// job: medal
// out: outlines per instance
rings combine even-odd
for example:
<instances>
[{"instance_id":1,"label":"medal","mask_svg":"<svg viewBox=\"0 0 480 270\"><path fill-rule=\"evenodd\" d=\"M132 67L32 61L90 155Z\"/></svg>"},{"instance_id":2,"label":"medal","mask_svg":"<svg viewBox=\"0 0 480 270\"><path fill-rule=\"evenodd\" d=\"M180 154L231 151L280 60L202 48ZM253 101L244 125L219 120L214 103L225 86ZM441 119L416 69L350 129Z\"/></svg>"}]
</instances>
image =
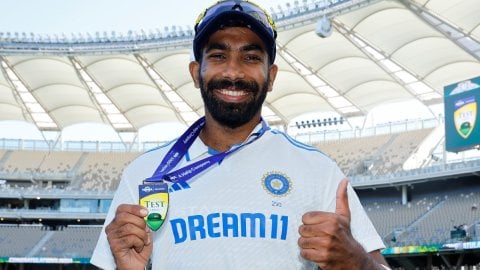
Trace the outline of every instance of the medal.
<instances>
[{"instance_id":1,"label":"medal","mask_svg":"<svg viewBox=\"0 0 480 270\"><path fill-rule=\"evenodd\" d=\"M151 230L156 231L162 226L166 218L168 210L169 200L168 187L167 183L163 182L153 182L151 183L143 184L139 185L139 204L147 208L149 213L144 219L147 225Z\"/></svg>"}]
</instances>

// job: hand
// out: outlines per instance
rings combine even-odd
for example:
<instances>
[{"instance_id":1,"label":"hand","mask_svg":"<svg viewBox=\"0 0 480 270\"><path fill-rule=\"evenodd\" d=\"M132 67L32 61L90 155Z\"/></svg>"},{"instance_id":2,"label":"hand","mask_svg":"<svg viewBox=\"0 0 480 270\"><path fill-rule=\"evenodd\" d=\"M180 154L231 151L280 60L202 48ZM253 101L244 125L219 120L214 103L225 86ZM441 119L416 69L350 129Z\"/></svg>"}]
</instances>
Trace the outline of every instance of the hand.
<instances>
[{"instance_id":1,"label":"hand","mask_svg":"<svg viewBox=\"0 0 480 270\"><path fill-rule=\"evenodd\" d=\"M336 208L334 213L318 211L308 212L303 215L302 220L303 224L299 228L300 237L298 241L301 256L308 260L315 262L324 270L343 269L361 269L368 254L352 236L350 228L350 213L347 190L348 180L344 179L339 183L336 194Z\"/></svg>"},{"instance_id":2,"label":"hand","mask_svg":"<svg viewBox=\"0 0 480 270\"><path fill-rule=\"evenodd\" d=\"M143 207L139 205L132 205L122 204L117 209L114 218L111 223L107 226L105 230L110 247L116 263L117 269L121 270L124 269L132 270L139 269L143 270L147 263L152 251L153 245L150 230L146 225L144 218L149 212Z\"/></svg>"}]
</instances>

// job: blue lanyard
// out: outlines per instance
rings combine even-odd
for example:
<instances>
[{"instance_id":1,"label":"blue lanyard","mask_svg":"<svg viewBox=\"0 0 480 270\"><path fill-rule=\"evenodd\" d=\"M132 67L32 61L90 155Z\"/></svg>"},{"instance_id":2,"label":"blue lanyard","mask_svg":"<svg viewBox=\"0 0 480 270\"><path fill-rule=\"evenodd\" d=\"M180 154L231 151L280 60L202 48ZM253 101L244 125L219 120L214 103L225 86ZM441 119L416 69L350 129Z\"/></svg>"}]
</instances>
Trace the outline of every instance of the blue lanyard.
<instances>
[{"instance_id":1,"label":"blue lanyard","mask_svg":"<svg viewBox=\"0 0 480 270\"><path fill-rule=\"evenodd\" d=\"M181 160L200 133L205 124L205 118L202 117L186 130L166 154L161 162L152 176L143 180L146 182L155 182L168 181L174 183L185 182L217 163L220 164L223 160L225 158L243 147L252 143L259 138L269 129L266 123L262 120L262 126L258 133L252 133L247 140L247 141L238 146L224 152L213 155L200 160L172 172L171 171Z\"/></svg>"}]
</instances>

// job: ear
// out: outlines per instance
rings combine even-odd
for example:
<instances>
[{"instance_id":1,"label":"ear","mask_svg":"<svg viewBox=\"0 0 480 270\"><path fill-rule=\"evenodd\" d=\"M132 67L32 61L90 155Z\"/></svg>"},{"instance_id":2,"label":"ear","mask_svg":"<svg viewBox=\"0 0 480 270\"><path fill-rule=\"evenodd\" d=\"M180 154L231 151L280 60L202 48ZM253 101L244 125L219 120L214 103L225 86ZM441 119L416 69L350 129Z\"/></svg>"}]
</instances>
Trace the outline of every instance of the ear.
<instances>
[{"instance_id":1,"label":"ear","mask_svg":"<svg viewBox=\"0 0 480 270\"><path fill-rule=\"evenodd\" d=\"M189 65L189 71L193 81L196 88L200 88L199 75L199 71L200 65L198 62L194 61L191 61Z\"/></svg>"},{"instance_id":2,"label":"ear","mask_svg":"<svg viewBox=\"0 0 480 270\"><path fill-rule=\"evenodd\" d=\"M269 80L268 90L269 92L272 91L274 82L278 71L278 66L274 64L272 64L269 69L270 81Z\"/></svg>"}]
</instances>

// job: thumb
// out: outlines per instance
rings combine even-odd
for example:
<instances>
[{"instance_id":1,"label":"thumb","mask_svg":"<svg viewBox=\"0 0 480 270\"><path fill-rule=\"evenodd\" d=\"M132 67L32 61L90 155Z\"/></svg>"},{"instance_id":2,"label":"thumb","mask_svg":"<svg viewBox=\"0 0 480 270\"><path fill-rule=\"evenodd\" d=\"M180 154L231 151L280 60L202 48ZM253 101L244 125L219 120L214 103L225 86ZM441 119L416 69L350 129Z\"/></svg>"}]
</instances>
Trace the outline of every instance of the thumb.
<instances>
[{"instance_id":1,"label":"thumb","mask_svg":"<svg viewBox=\"0 0 480 270\"><path fill-rule=\"evenodd\" d=\"M349 222L350 220L350 210L348 200L348 194L347 189L349 181L345 178L339 183L336 194L336 208L335 213L339 215L343 216L348 219Z\"/></svg>"},{"instance_id":2,"label":"thumb","mask_svg":"<svg viewBox=\"0 0 480 270\"><path fill-rule=\"evenodd\" d=\"M148 243L144 249L146 252L146 254L149 258L151 254L153 249L153 243L152 234L150 230L149 230L147 234L148 239L147 242Z\"/></svg>"}]
</instances>

